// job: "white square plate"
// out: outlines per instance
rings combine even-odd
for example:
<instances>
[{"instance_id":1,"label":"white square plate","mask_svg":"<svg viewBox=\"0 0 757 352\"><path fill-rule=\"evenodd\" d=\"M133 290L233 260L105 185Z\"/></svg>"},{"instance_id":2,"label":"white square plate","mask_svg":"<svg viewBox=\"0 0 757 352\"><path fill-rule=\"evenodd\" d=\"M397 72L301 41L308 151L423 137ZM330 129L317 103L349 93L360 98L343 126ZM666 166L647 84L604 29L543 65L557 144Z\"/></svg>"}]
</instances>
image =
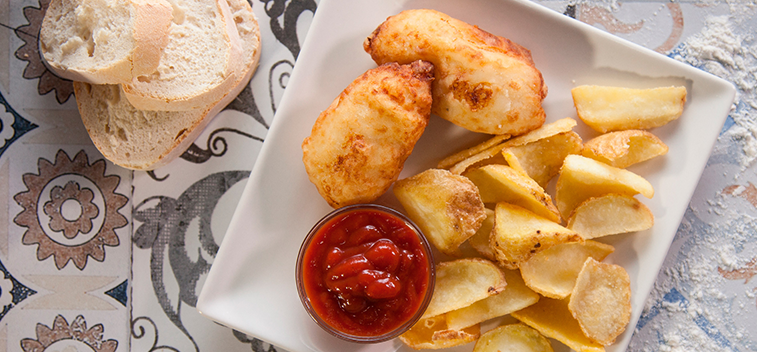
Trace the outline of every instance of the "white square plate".
<instances>
[{"instance_id":1,"label":"white square plate","mask_svg":"<svg viewBox=\"0 0 757 352\"><path fill-rule=\"evenodd\" d=\"M374 345L360 345L341 341L324 332L311 320L300 303L295 284L295 261L301 242L313 224L331 210L309 181L302 163L301 142L308 135L316 118L351 81L375 65L362 46L363 40L387 17L409 8L433 8L516 42L531 50L536 65L541 71L549 89L544 105L548 122L565 117L576 117L570 93L571 88L580 84L614 85L641 88L675 84L687 86L688 96L684 114L676 121L652 131L671 148L667 155L630 168L648 179L657 191L653 199L641 199L656 214L654 229L634 234L613 236L605 240L616 246L616 252L606 260L626 267L632 282L632 320L626 331L608 351L625 351L649 291L653 284L734 98L735 90L728 82L535 4L523 1L489 0L448 1L434 0L377 1L373 0L322 0L319 6L275 118L200 296L196 307L206 317L291 351L379 351L410 350L396 340ZM430 124L405 165L401 179L433 166L444 156L485 138L432 116ZM586 140L594 135L579 121L578 133ZM389 195L378 201L401 209ZM471 351L472 343L453 350Z\"/></svg>"}]
</instances>

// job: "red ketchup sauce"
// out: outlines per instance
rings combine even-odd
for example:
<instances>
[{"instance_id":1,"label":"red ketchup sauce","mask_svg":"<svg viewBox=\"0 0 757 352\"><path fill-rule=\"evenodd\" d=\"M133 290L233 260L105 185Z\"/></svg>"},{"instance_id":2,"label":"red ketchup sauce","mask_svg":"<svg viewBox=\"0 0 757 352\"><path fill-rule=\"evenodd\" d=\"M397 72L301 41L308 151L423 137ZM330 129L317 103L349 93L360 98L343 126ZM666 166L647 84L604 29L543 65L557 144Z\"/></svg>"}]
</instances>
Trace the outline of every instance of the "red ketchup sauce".
<instances>
[{"instance_id":1,"label":"red ketchup sauce","mask_svg":"<svg viewBox=\"0 0 757 352\"><path fill-rule=\"evenodd\" d=\"M378 206L357 206L338 211L332 218L327 217L315 228L301 250L298 278L298 284L305 294L303 301L317 322L341 333L334 333L340 337L365 342L376 342L395 337L416 322L427 305L431 295L433 280L433 263L428 244L414 225L393 210ZM375 337L386 337L375 341Z\"/></svg>"}]
</instances>

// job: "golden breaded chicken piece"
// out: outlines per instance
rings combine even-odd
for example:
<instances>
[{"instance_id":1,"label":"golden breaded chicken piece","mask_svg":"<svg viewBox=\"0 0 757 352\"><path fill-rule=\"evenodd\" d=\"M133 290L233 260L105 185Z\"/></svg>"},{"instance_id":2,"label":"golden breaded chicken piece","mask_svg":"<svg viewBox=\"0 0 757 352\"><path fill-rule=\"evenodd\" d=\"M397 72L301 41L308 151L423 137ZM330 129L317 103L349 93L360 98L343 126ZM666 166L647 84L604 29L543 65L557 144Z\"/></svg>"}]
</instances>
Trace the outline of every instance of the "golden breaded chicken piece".
<instances>
[{"instance_id":1,"label":"golden breaded chicken piece","mask_svg":"<svg viewBox=\"0 0 757 352\"><path fill-rule=\"evenodd\" d=\"M433 65L427 62L418 61L403 65L388 63L366 72L351 83L317 119L310 135L302 144L304 163L311 182L315 184L319 192L332 207L337 208L348 205L373 201L386 192L399 175L407 158L427 125L432 105L431 86L433 79Z\"/></svg>"},{"instance_id":2,"label":"golden breaded chicken piece","mask_svg":"<svg viewBox=\"0 0 757 352\"><path fill-rule=\"evenodd\" d=\"M425 60L433 63L435 67L435 79L433 85L433 113L471 131L499 135L504 134L519 135L541 126L546 118L541 103L548 91L540 71L536 69L529 50L505 38L496 36L471 25L434 10L421 9L417 10L407 10L390 17L373 32L364 42L364 48L378 65L388 62L408 63L417 60Z\"/></svg>"}]
</instances>

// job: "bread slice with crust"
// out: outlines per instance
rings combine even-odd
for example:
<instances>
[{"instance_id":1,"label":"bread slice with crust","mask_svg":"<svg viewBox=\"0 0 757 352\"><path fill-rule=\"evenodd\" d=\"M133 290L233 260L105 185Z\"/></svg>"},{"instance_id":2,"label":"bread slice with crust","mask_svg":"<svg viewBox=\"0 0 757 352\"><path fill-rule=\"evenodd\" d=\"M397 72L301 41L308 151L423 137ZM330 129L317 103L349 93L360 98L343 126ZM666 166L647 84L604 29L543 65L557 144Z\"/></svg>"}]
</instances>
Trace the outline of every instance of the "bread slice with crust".
<instances>
[{"instance_id":1,"label":"bread slice with crust","mask_svg":"<svg viewBox=\"0 0 757 352\"><path fill-rule=\"evenodd\" d=\"M74 90L81 117L92 141L105 158L120 166L137 170L151 170L167 164L182 154L199 135L211 120L247 86L257 66L260 56L260 35L258 23L247 0L228 0L237 33L241 39L244 50L240 62L244 65L243 73L234 83L233 88L217 101L198 109L183 111L150 111L137 109L126 99L119 85L95 85L74 81Z\"/></svg>"},{"instance_id":2,"label":"bread slice with crust","mask_svg":"<svg viewBox=\"0 0 757 352\"><path fill-rule=\"evenodd\" d=\"M99 84L130 83L135 77L151 73L157 69L164 49L168 43L170 25L173 17L171 4L165 0L51 0L40 29L40 50L49 67L58 75L68 79Z\"/></svg>"},{"instance_id":3,"label":"bread slice with crust","mask_svg":"<svg viewBox=\"0 0 757 352\"><path fill-rule=\"evenodd\" d=\"M219 101L244 75L244 60L240 59L242 54L241 41L228 2L224 0L172 0L174 18L170 28L169 41L164 51L160 64L155 72L138 78L123 86L124 95L134 107L143 110L180 111L201 108Z\"/></svg>"}]
</instances>

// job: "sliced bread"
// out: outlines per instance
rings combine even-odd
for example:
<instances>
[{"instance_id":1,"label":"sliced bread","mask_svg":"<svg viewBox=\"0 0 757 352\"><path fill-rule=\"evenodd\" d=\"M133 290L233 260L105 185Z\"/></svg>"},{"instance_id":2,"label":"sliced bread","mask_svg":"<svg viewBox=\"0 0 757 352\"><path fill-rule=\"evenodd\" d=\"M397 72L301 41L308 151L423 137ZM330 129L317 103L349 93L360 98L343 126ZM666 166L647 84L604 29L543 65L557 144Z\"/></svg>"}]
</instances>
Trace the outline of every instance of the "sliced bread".
<instances>
[{"instance_id":1,"label":"sliced bread","mask_svg":"<svg viewBox=\"0 0 757 352\"><path fill-rule=\"evenodd\" d=\"M52 0L45 14L40 31L40 49L47 64L57 75L68 79L99 84L129 83L136 77L154 72L158 67L164 49L168 43L170 25L173 17L171 4L164 0Z\"/></svg>"},{"instance_id":2,"label":"sliced bread","mask_svg":"<svg viewBox=\"0 0 757 352\"><path fill-rule=\"evenodd\" d=\"M201 108L220 100L244 74L244 60L241 59L242 51L240 39L227 0L174 0L172 4L174 8L174 18L170 28L170 37L157 70L149 75L141 76L129 83L122 86L125 96L134 107L143 110L178 111Z\"/></svg>"},{"instance_id":3,"label":"sliced bread","mask_svg":"<svg viewBox=\"0 0 757 352\"><path fill-rule=\"evenodd\" d=\"M237 32L241 40L243 53L242 54L245 71L254 70L259 61L261 52L261 43L259 25L250 4L247 0L227 0Z\"/></svg>"},{"instance_id":4,"label":"sliced bread","mask_svg":"<svg viewBox=\"0 0 757 352\"><path fill-rule=\"evenodd\" d=\"M241 61L244 66L244 72L234 84L233 88L218 101L198 109L183 111L146 111L135 108L124 96L118 85L93 85L74 81L74 91L82 120L94 144L107 159L120 166L138 170L151 170L167 164L182 154L199 135L209 122L247 86L257 66L260 56L260 34L258 24L253 12L246 0L228 0L236 23L235 27L245 50Z\"/></svg>"}]
</instances>

